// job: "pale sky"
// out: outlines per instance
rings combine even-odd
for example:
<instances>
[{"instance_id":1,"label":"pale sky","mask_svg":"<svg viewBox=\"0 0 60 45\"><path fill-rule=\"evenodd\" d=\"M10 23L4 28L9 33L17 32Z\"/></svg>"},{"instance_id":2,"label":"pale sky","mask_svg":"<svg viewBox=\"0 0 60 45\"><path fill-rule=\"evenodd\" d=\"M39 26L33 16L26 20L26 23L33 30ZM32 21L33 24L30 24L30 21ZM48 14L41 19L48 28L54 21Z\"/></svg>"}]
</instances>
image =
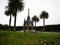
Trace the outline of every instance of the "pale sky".
<instances>
[{"instance_id":1,"label":"pale sky","mask_svg":"<svg viewBox=\"0 0 60 45\"><path fill-rule=\"evenodd\" d=\"M55 24L60 24L60 0L24 0L24 10L23 11L18 13L17 15L17 19L16 24L18 26L23 26L24 17L26 19L28 15L28 7L30 10L30 16L31 18L35 15L39 17L42 11L44 11L44 10L48 12L49 13L49 17L50 18L46 19L45 23L46 21L46 25ZM8 5L8 0L0 0L0 24L9 24L9 16L6 16L4 13L5 9L6 10L5 6ZM42 26L43 24L43 20L39 18L40 20L37 24L37 26ZM14 17L12 15L12 20L11 24L13 27L14 23Z\"/></svg>"}]
</instances>

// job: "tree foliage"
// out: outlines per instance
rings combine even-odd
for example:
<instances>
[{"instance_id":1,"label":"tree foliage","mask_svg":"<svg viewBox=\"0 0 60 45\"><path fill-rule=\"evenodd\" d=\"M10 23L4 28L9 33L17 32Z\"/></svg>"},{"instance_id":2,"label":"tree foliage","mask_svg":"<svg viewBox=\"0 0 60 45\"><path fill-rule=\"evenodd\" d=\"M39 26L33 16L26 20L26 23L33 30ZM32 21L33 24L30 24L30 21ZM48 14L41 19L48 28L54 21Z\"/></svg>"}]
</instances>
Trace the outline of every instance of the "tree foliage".
<instances>
[{"instance_id":1,"label":"tree foliage","mask_svg":"<svg viewBox=\"0 0 60 45\"><path fill-rule=\"evenodd\" d=\"M46 20L49 16L49 15L46 11L42 11L41 16L40 14L40 18L46 18Z\"/></svg>"},{"instance_id":2,"label":"tree foliage","mask_svg":"<svg viewBox=\"0 0 60 45\"><path fill-rule=\"evenodd\" d=\"M38 22L39 20L40 19L36 16L34 16L33 15L32 20Z\"/></svg>"}]
</instances>

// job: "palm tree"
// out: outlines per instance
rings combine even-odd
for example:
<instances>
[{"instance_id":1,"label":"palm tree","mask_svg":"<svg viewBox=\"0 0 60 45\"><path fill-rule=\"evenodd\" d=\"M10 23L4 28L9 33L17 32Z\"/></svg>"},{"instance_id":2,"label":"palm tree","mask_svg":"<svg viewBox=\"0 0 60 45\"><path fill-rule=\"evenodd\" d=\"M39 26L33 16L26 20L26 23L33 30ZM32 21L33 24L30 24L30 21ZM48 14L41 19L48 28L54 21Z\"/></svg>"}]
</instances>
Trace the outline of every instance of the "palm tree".
<instances>
[{"instance_id":1,"label":"palm tree","mask_svg":"<svg viewBox=\"0 0 60 45\"><path fill-rule=\"evenodd\" d=\"M12 9L10 10L14 10L12 12L15 19L14 20L14 31L16 27L16 22L17 12L20 11L21 12L22 11L24 6L23 7L23 2L22 1L24 0L9 0L9 4L8 7Z\"/></svg>"},{"instance_id":2,"label":"palm tree","mask_svg":"<svg viewBox=\"0 0 60 45\"><path fill-rule=\"evenodd\" d=\"M49 12L43 11L42 12L40 16L41 19L43 19L43 30L41 31L45 30L45 19L47 19L49 14L47 13Z\"/></svg>"},{"instance_id":3,"label":"palm tree","mask_svg":"<svg viewBox=\"0 0 60 45\"><path fill-rule=\"evenodd\" d=\"M5 12L6 16L10 16L9 23L9 28L10 30L11 22L11 12L9 10L5 10Z\"/></svg>"},{"instance_id":4,"label":"palm tree","mask_svg":"<svg viewBox=\"0 0 60 45\"><path fill-rule=\"evenodd\" d=\"M32 19L34 23L35 21L35 28L36 28L36 22L40 21L38 20L40 19L36 16L33 16ZM36 30L36 29L35 29L35 30Z\"/></svg>"},{"instance_id":5,"label":"palm tree","mask_svg":"<svg viewBox=\"0 0 60 45\"><path fill-rule=\"evenodd\" d=\"M12 7L9 2L7 7L6 5L7 10L5 10L5 12L6 16L10 16L9 24L9 28L10 30L11 22L11 17L13 13L13 8L10 7Z\"/></svg>"}]
</instances>

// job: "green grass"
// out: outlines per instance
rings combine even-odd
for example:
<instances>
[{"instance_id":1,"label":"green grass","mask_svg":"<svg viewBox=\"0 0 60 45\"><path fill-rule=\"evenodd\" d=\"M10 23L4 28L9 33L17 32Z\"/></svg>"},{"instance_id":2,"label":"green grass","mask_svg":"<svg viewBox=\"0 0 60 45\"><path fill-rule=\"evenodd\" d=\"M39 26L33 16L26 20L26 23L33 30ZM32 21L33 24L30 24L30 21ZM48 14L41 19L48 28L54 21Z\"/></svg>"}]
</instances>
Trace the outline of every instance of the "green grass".
<instances>
[{"instance_id":1,"label":"green grass","mask_svg":"<svg viewBox=\"0 0 60 45\"><path fill-rule=\"evenodd\" d=\"M52 33L54 32L46 33L48 32L41 34L29 33L16 32L8 31L0 31L0 45L60 45L60 33Z\"/></svg>"}]
</instances>

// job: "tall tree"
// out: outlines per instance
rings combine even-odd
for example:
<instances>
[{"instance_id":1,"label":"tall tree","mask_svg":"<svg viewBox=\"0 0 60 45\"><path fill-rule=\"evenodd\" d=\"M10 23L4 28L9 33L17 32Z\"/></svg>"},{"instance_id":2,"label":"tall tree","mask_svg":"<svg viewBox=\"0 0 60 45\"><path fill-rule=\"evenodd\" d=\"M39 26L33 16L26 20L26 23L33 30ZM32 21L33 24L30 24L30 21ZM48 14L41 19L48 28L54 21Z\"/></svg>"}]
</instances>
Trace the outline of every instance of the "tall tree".
<instances>
[{"instance_id":1,"label":"tall tree","mask_svg":"<svg viewBox=\"0 0 60 45\"><path fill-rule=\"evenodd\" d=\"M14 14L13 10L14 10L12 7L12 5L10 3L9 1L8 6L6 6L7 11L6 9L5 12L6 16L10 16L9 23L9 28L10 30L11 22L11 18L12 14Z\"/></svg>"},{"instance_id":2,"label":"tall tree","mask_svg":"<svg viewBox=\"0 0 60 45\"><path fill-rule=\"evenodd\" d=\"M15 29L16 27L16 22L17 12L20 11L20 12L24 9L23 6L24 8L23 4L23 0L9 0L9 4L8 7L12 9L10 10L14 10L12 12L15 19L14 20L14 30L17 30Z\"/></svg>"},{"instance_id":3,"label":"tall tree","mask_svg":"<svg viewBox=\"0 0 60 45\"><path fill-rule=\"evenodd\" d=\"M49 16L48 12L44 11L43 10L40 16L41 19L43 19L43 30L41 31L45 30L45 19L47 19L49 17L48 14Z\"/></svg>"},{"instance_id":4,"label":"tall tree","mask_svg":"<svg viewBox=\"0 0 60 45\"><path fill-rule=\"evenodd\" d=\"M39 22L39 18L37 16L33 16L32 19L34 23L35 21L35 31L36 29L36 22Z\"/></svg>"},{"instance_id":5,"label":"tall tree","mask_svg":"<svg viewBox=\"0 0 60 45\"><path fill-rule=\"evenodd\" d=\"M9 28L10 30L11 22L11 14L10 10L5 10L5 12L6 16L10 16L9 23Z\"/></svg>"}]
</instances>

